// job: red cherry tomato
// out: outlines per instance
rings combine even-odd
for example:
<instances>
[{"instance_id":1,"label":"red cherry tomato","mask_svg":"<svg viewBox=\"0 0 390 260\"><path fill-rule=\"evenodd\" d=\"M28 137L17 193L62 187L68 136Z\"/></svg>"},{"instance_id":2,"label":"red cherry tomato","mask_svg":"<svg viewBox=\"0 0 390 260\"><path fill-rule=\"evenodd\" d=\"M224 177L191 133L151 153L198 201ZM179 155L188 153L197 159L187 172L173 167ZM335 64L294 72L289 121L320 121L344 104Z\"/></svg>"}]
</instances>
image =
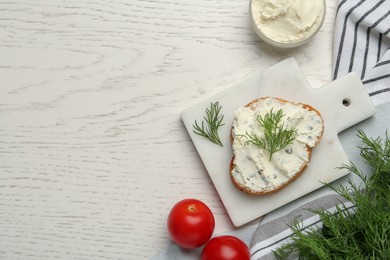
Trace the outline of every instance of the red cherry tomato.
<instances>
[{"instance_id":1,"label":"red cherry tomato","mask_svg":"<svg viewBox=\"0 0 390 260\"><path fill-rule=\"evenodd\" d=\"M214 230L215 222L213 214L206 204L196 199L186 199L178 202L171 210L167 222L168 230L172 240L178 245L184 248L193 249L204 245L210 238Z\"/></svg>"},{"instance_id":2,"label":"red cherry tomato","mask_svg":"<svg viewBox=\"0 0 390 260\"><path fill-rule=\"evenodd\" d=\"M245 243L241 240L236 237L232 236L218 236L220 237L215 237L210 240L203 249L201 256L201 260L250 260L251 258L249 249Z\"/></svg>"}]
</instances>

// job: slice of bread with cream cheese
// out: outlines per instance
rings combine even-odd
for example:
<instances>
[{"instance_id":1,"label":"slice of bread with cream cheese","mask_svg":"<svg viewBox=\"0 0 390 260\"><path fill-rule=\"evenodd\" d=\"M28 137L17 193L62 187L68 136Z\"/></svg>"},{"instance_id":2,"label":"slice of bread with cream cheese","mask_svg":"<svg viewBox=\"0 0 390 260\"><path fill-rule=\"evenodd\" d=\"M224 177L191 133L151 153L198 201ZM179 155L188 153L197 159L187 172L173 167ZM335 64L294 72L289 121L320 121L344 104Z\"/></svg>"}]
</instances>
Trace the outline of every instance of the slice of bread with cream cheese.
<instances>
[{"instance_id":1,"label":"slice of bread with cream cheese","mask_svg":"<svg viewBox=\"0 0 390 260\"><path fill-rule=\"evenodd\" d=\"M306 104L291 102L283 99L272 97L265 97L253 101L235 112L235 116L232 127L232 138L233 156L230 166L230 176L235 186L241 190L253 195L261 195L275 192L283 188L301 175L308 165L311 158L312 148L319 143L323 133L324 127L324 122L320 113L314 108ZM283 114L277 126L280 129L295 131L292 140L284 147L276 151L270 152L266 149L261 148L249 139L255 137L263 142L267 142L266 137L267 128L258 123L268 116L277 111Z\"/></svg>"}]
</instances>

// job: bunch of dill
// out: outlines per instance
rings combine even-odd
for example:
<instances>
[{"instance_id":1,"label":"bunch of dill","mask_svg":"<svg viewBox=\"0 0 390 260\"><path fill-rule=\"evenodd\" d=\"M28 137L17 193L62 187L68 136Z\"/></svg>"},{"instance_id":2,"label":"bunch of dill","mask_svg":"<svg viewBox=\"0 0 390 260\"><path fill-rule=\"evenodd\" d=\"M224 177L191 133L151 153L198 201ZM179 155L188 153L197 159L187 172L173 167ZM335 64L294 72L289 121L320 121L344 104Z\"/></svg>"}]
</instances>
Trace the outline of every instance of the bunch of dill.
<instances>
[{"instance_id":1,"label":"bunch of dill","mask_svg":"<svg viewBox=\"0 0 390 260\"><path fill-rule=\"evenodd\" d=\"M308 232L299 231L303 226L297 222L291 226L293 233L292 242L273 252L277 259L286 259L290 256L296 256L300 259L390 259L390 140L387 132L384 140L380 138L373 139L366 136L360 129L357 134L363 144L360 148L363 162L372 168L372 173L366 175L352 163L341 167L347 169L358 176L363 182L362 186L358 186L349 180L347 186L340 185L335 187L328 186L342 197L353 203L356 209L352 212L347 210L344 204L337 208L337 212L332 214L324 210L315 210L323 222L323 228L319 231L312 230Z\"/></svg>"}]
</instances>

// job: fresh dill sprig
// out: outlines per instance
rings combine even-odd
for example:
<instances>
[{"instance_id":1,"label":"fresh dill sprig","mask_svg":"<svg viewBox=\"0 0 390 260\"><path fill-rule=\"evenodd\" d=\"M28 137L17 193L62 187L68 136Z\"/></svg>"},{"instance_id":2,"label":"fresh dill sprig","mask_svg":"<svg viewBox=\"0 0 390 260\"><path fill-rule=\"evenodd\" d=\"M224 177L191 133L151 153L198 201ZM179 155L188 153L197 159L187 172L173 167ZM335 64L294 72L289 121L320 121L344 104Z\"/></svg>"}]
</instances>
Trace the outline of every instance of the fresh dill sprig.
<instances>
[{"instance_id":1,"label":"fresh dill sprig","mask_svg":"<svg viewBox=\"0 0 390 260\"><path fill-rule=\"evenodd\" d=\"M299 221L290 226L293 232L292 242L274 251L274 255L279 259L286 259L292 255L298 255L299 259L387 259L390 255L390 140L387 132L384 140L381 138L371 139L363 131L358 130L357 136L361 139L363 146L359 147L362 160L371 170L370 174L365 174L352 163L339 167L345 169L355 174L363 181L363 185L357 185L349 178L348 185L328 186L343 198L353 203L355 209L353 213L348 213L344 204L339 207L335 215L323 210L312 210L320 216L323 226L321 231L301 232Z\"/></svg>"},{"instance_id":2,"label":"fresh dill sprig","mask_svg":"<svg viewBox=\"0 0 390 260\"><path fill-rule=\"evenodd\" d=\"M220 113L222 106L219 105L219 101L214 103L210 103L210 108L206 108L206 116L203 117L205 121L202 121L200 127L195 119L194 128L193 132L208 139L212 142L221 146L223 146L223 145L218 134L218 128L224 125L224 123L222 123L224 116L219 114ZM204 122L206 122L206 126Z\"/></svg>"},{"instance_id":3,"label":"fresh dill sprig","mask_svg":"<svg viewBox=\"0 0 390 260\"><path fill-rule=\"evenodd\" d=\"M295 138L296 132L295 128L288 129L283 126L285 125L280 123L282 118L284 115L282 109L279 109L275 114L272 110L263 117L259 115L256 118L257 122L264 130L264 138L261 138L255 134L246 133L247 143L252 143L257 146L269 152L269 160L271 161L273 154L278 151L282 149L288 145L292 143Z\"/></svg>"}]
</instances>

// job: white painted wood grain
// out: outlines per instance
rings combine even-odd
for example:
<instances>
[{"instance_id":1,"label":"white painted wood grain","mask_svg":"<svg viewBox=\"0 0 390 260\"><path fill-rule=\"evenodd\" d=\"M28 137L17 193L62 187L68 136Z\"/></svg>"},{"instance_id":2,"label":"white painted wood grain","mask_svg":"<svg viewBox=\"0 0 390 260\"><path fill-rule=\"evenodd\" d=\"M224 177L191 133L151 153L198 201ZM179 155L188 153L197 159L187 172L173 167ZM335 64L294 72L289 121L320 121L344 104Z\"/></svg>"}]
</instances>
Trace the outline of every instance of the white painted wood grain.
<instances>
[{"instance_id":1,"label":"white painted wood grain","mask_svg":"<svg viewBox=\"0 0 390 260\"><path fill-rule=\"evenodd\" d=\"M331 46L335 0L328 1L326 21L318 35L308 45L292 50L278 50L267 46L257 39L249 24L248 1L172 0L92 1L0 1L0 259L146 259L156 254L170 243L165 224L167 215L172 205L178 200L189 197L199 198L210 206L216 217L216 233L234 229L179 117L182 110L226 88L253 72L271 65L291 56L295 57L311 84L316 88L330 82L331 62Z\"/></svg>"}]
</instances>

